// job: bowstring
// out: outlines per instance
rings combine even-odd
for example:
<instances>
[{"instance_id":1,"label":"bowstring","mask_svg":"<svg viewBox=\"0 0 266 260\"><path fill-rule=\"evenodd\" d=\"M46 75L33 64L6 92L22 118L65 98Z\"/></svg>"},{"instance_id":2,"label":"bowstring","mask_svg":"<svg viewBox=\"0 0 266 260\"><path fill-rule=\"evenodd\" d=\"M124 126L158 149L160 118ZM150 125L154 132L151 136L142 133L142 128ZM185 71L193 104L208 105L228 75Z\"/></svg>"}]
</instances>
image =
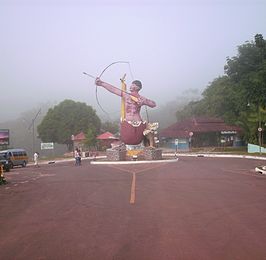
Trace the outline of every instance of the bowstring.
<instances>
[{"instance_id":1,"label":"bowstring","mask_svg":"<svg viewBox=\"0 0 266 260\"><path fill-rule=\"evenodd\" d=\"M132 70L130 64L130 62L126 61L115 61L117 62L113 62L106 67L104 69L101 73L99 77L100 78L101 78L105 71L110 67L115 64L119 63L123 63L128 64L129 70L132 80L133 80L134 77L133 76ZM98 105L103 112L109 117L109 113L104 110L99 101L98 94L98 86L96 85L95 93L96 95L96 100Z\"/></svg>"},{"instance_id":2,"label":"bowstring","mask_svg":"<svg viewBox=\"0 0 266 260\"><path fill-rule=\"evenodd\" d=\"M98 94L98 86L96 85L95 93L96 97L96 100L98 105L103 112L109 117L109 113L108 112L104 110L99 101ZM120 63L130 63L126 61L115 61L117 62L113 62L104 68L104 69L101 73L99 77L100 78L101 78L105 71L110 67L115 64Z\"/></svg>"}]
</instances>

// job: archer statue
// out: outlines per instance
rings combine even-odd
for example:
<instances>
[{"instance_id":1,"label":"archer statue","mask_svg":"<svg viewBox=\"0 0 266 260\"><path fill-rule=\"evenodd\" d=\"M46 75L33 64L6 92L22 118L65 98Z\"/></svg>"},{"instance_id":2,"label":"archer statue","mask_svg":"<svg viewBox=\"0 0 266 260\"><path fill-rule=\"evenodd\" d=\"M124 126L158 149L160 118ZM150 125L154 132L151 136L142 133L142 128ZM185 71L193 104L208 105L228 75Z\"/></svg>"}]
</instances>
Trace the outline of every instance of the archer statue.
<instances>
[{"instance_id":1,"label":"archer statue","mask_svg":"<svg viewBox=\"0 0 266 260\"><path fill-rule=\"evenodd\" d=\"M140 113L142 105L145 105L153 108L157 105L155 102L140 95L139 96L139 92L142 88L142 83L138 80L133 81L130 87L130 93L126 92L126 87L124 81L125 76L121 79L122 85L122 90L110 84L103 81L99 78L96 77L95 84L104 88L110 92L121 97L122 97L123 108L121 108L121 117L120 138L122 142L128 145L137 145L141 143L144 138L144 134L146 135L149 141L149 146L154 146L154 142L153 138L150 138L151 132L148 128L152 128L151 126L155 124L150 124L142 120ZM158 129L158 123L156 123Z\"/></svg>"}]
</instances>

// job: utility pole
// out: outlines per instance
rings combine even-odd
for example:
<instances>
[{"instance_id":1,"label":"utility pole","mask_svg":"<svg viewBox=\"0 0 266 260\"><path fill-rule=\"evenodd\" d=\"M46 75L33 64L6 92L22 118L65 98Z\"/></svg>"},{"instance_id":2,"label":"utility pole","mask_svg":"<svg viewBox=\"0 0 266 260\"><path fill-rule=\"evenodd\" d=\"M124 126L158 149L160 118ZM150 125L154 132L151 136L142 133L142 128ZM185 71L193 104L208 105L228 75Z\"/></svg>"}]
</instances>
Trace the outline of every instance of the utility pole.
<instances>
[{"instance_id":1,"label":"utility pole","mask_svg":"<svg viewBox=\"0 0 266 260\"><path fill-rule=\"evenodd\" d=\"M38 112L37 112L35 116L32 120L32 122L29 127L28 130L30 130L32 126L32 153L33 155L35 151L35 121L40 113L41 111L41 107Z\"/></svg>"}]
</instances>

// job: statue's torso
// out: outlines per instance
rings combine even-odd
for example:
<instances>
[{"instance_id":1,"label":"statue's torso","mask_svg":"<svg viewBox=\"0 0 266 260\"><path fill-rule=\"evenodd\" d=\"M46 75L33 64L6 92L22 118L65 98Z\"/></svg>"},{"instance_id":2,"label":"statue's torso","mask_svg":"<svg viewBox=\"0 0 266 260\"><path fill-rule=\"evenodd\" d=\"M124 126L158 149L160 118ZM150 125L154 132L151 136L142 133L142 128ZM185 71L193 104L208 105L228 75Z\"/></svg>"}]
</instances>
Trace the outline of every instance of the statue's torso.
<instances>
[{"instance_id":1,"label":"statue's torso","mask_svg":"<svg viewBox=\"0 0 266 260\"><path fill-rule=\"evenodd\" d=\"M141 106L137 104L137 103L133 101L129 95L126 95L125 98L125 102L126 120L129 121L142 121L142 119L140 115Z\"/></svg>"}]
</instances>

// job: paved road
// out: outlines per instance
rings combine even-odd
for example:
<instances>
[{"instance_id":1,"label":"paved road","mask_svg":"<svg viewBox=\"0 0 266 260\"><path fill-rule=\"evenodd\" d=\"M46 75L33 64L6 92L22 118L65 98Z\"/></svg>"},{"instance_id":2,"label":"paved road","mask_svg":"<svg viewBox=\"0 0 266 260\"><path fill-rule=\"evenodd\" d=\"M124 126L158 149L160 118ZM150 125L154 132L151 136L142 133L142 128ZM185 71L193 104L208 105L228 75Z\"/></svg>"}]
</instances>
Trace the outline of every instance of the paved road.
<instances>
[{"instance_id":1,"label":"paved road","mask_svg":"<svg viewBox=\"0 0 266 260\"><path fill-rule=\"evenodd\" d=\"M181 158L178 162L172 163L133 165L90 165L88 161L84 161L82 166L76 167L71 163L59 163L48 165L43 165L39 168L30 167L24 168L17 168L6 174L9 184L0 186L0 259L8 260L19 259L36 259L41 260L66 259L116 259L159 260L178 259L229 259L266 259L266 176L255 173L254 167L266 163L262 161L224 158Z\"/></svg>"}]
</instances>

